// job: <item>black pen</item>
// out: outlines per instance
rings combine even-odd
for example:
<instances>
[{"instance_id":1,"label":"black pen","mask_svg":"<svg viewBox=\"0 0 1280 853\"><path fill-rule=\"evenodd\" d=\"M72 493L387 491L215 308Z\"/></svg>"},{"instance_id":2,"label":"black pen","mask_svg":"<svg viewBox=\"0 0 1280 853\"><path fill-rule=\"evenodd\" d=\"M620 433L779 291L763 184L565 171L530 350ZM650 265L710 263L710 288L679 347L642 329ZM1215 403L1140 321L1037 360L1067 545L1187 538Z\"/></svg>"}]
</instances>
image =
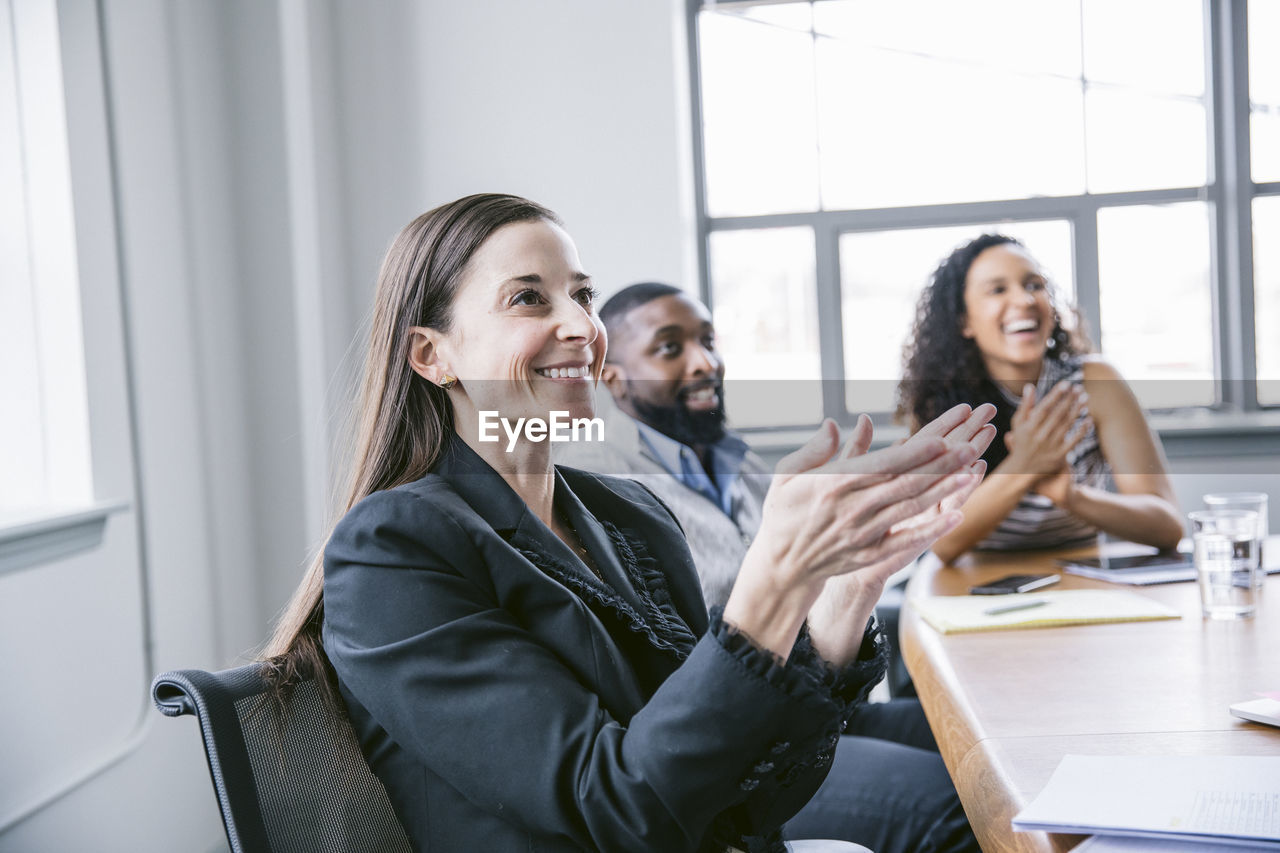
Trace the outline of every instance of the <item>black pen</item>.
<instances>
[{"instance_id":1,"label":"black pen","mask_svg":"<svg viewBox=\"0 0 1280 853\"><path fill-rule=\"evenodd\" d=\"M1040 599L1034 601L1022 602L983 610L983 615L999 615L1043 606L1048 603Z\"/></svg>"}]
</instances>

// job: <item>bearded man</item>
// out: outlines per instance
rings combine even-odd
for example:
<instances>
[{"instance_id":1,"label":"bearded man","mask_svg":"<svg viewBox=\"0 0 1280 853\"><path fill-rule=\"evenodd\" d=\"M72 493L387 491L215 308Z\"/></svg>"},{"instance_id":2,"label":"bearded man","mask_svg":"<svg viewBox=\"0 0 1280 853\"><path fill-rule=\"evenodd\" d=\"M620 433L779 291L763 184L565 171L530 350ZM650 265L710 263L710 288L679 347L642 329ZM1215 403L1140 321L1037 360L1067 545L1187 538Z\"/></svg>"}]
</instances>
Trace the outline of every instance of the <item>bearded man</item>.
<instances>
[{"instance_id":1,"label":"bearded man","mask_svg":"<svg viewBox=\"0 0 1280 853\"><path fill-rule=\"evenodd\" d=\"M725 604L745 553L758 530L770 477L769 467L725 423L724 363L717 346L712 317L706 307L673 285L649 282L627 286L599 309L609 340L602 378L617 409L610 411L607 402L597 407L605 422L605 441L559 444L557 461L575 467L635 479L648 487L669 507L685 531L708 606ZM856 842L881 853L979 850L918 700L895 699L861 706L838 742L829 776L808 804L785 825L789 838L836 838Z\"/></svg>"}]
</instances>

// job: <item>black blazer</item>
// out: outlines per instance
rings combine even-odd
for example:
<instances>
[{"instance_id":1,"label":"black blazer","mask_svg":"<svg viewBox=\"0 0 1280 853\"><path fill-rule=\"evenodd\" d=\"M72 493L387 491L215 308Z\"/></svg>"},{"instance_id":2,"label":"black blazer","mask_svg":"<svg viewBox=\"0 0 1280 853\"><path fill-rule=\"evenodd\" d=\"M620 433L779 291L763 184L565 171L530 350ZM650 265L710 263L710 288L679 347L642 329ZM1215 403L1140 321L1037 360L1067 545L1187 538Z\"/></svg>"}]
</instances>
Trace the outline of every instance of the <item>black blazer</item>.
<instances>
[{"instance_id":1,"label":"black blazer","mask_svg":"<svg viewBox=\"0 0 1280 853\"><path fill-rule=\"evenodd\" d=\"M674 517L648 490L633 482L558 467L555 502L566 512L608 584L603 584L484 461L456 437L433 472L413 483L366 497L340 522L326 548L323 641L364 753L419 851L688 851L778 848L778 828L819 786L847 716L883 672L883 642L871 628L859 662L837 674L824 667L803 637L785 668L706 612L689 551Z\"/></svg>"}]
</instances>

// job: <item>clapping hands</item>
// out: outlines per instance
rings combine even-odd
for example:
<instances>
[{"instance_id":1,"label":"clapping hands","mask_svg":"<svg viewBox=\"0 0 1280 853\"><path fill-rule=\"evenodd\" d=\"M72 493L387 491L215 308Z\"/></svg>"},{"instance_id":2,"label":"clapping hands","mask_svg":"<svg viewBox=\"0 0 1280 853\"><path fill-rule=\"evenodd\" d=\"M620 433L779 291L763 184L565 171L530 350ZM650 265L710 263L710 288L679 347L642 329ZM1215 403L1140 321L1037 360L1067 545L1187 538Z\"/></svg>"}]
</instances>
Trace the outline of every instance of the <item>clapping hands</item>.
<instances>
[{"instance_id":1,"label":"clapping hands","mask_svg":"<svg viewBox=\"0 0 1280 853\"><path fill-rule=\"evenodd\" d=\"M888 578L909 563L961 520L958 508L982 479L986 464L979 458L996 434L989 422L996 410L988 404L973 410L963 405L953 408L900 445L869 453L873 430L870 419L862 415L843 449L839 448L836 427L829 420L803 448L781 461L766 506L766 521L792 522L800 538L784 544L780 559L795 558L822 580L823 587L808 614L811 639L822 658L840 666L857 655L866 621Z\"/></svg>"},{"instance_id":2,"label":"clapping hands","mask_svg":"<svg viewBox=\"0 0 1280 853\"><path fill-rule=\"evenodd\" d=\"M1025 387L1020 404L1011 421L1011 430L1003 437L1010 452L1007 463L1011 472L1039 475L1032 486L1032 491L1047 497L1059 506L1064 505L1070 497L1073 481L1066 457L1086 433L1076 422L1088 399L1082 388L1059 382L1037 405L1035 386L1029 384Z\"/></svg>"}]
</instances>

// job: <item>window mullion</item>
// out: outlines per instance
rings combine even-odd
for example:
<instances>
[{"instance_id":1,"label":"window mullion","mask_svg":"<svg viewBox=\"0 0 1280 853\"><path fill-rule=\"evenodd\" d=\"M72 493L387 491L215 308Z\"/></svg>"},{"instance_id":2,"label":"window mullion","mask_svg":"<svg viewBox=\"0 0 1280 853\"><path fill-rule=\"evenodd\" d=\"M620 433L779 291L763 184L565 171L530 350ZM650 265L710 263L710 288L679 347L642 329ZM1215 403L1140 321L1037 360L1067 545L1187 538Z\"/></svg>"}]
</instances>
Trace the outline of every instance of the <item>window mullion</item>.
<instances>
[{"instance_id":1,"label":"window mullion","mask_svg":"<svg viewBox=\"0 0 1280 853\"><path fill-rule=\"evenodd\" d=\"M701 300L713 311L708 239L710 231L706 203L707 196L706 183L704 124L702 94L702 68L699 44L699 8L702 0L687 0L686 15L688 77L690 92L690 112L692 136L692 174L696 255L698 290Z\"/></svg>"},{"instance_id":2,"label":"window mullion","mask_svg":"<svg viewBox=\"0 0 1280 853\"><path fill-rule=\"evenodd\" d=\"M1087 334L1094 345L1100 349L1102 344L1102 321L1101 312L1097 205L1087 195L1078 212L1072 217L1074 272L1076 292L1074 302L1083 315Z\"/></svg>"},{"instance_id":3,"label":"window mullion","mask_svg":"<svg viewBox=\"0 0 1280 853\"><path fill-rule=\"evenodd\" d=\"M842 322L842 296L839 248L839 231L830 225L814 227L819 344L824 415L842 423L847 419Z\"/></svg>"},{"instance_id":4,"label":"window mullion","mask_svg":"<svg viewBox=\"0 0 1280 853\"><path fill-rule=\"evenodd\" d=\"M1214 275L1216 352L1221 379L1221 402L1228 408L1252 410L1257 408L1252 239L1252 188L1250 151L1246 0L1224 0L1208 3L1210 97L1209 101L1212 178L1210 197L1215 202L1212 235L1212 258Z\"/></svg>"},{"instance_id":5,"label":"window mullion","mask_svg":"<svg viewBox=\"0 0 1280 853\"><path fill-rule=\"evenodd\" d=\"M702 216L707 230L744 230L758 228L799 226L822 227L829 224L844 232L922 227L942 227L967 223L984 223L1007 220L1029 220L1070 218L1086 207L1157 204L1204 200L1204 189L1200 186L1084 195L946 203L894 208L872 208L713 217Z\"/></svg>"}]
</instances>

